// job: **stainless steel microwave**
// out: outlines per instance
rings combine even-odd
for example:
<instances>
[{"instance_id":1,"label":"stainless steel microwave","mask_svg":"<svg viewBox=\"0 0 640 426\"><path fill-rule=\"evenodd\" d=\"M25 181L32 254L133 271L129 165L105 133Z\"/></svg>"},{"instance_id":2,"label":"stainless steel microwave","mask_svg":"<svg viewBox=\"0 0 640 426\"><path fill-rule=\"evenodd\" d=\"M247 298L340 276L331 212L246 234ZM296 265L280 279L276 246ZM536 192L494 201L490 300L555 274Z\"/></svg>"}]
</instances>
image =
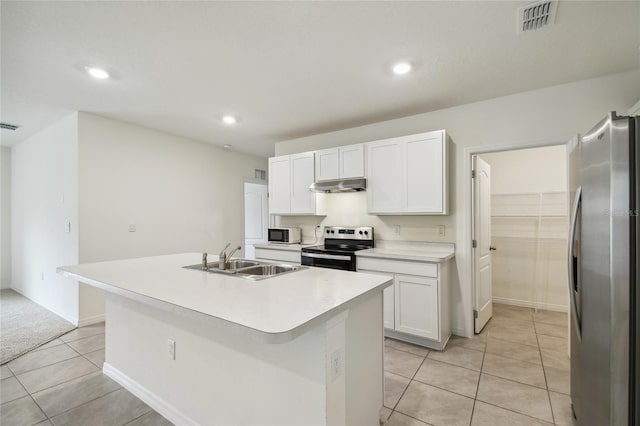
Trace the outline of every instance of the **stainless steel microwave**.
<instances>
[{"instance_id":1,"label":"stainless steel microwave","mask_svg":"<svg viewBox=\"0 0 640 426\"><path fill-rule=\"evenodd\" d=\"M293 244L301 242L301 234L299 228L268 228L268 242L273 243Z\"/></svg>"}]
</instances>

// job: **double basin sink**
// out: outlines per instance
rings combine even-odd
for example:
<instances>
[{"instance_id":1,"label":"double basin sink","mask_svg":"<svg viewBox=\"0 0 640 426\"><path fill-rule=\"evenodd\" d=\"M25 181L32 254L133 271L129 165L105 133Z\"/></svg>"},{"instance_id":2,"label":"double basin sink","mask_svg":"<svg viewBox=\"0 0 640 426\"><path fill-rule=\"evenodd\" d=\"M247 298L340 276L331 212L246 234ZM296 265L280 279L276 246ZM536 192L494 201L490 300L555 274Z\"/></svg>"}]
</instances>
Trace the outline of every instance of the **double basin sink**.
<instances>
[{"instance_id":1,"label":"double basin sink","mask_svg":"<svg viewBox=\"0 0 640 426\"><path fill-rule=\"evenodd\" d=\"M294 265L282 264L275 264L245 259L231 259L225 265L225 269L221 269L218 262L212 262L205 268L200 264L186 266L183 268L199 270L206 272L237 276L237 277L256 281L277 276L304 269L304 267Z\"/></svg>"}]
</instances>

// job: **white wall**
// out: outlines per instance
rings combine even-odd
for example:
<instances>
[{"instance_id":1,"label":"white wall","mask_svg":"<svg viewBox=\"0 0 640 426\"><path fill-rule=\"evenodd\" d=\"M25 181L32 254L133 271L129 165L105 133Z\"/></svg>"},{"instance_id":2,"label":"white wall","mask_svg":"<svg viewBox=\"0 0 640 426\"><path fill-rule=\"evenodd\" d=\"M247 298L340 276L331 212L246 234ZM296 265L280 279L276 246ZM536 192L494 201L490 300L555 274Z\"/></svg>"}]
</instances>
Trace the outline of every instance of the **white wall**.
<instances>
[{"instance_id":1,"label":"white wall","mask_svg":"<svg viewBox=\"0 0 640 426\"><path fill-rule=\"evenodd\" d=\"M568 307L567 264L568 201L567 196L567 149L565 145L491 153L480 155L491 167L492 213L492 244L498 248L492 255L492 284L494 301L524 306L566 311Z\"/></svg>"},{"instance_id":2,"label":"white wall","mask_svg":"<svg viewBox=\"0 0 640 426\"><path fill-rule=\"evenodd\" d=\"M75 113L12 147L11 205L12 231L12 288L73 323L78 321L78 284L55 273L56 267L78 263L78 144L77 132L78 115ZM65 222L71 222L71 233L65 232Z\"/></svg>"},{"instance_id":3,"label":"white wall","mask_svg":"<svg viewBox=\"0 0 640 426\"><path fill-rule=\"evenodd\" d=\"M468 147L520 143L524 144L536 141L566 141L576 133L586 132L610 110L626 111L640 98L640 71L633 71L508 96L384 122L281 142L275 146L276 156L362 142L441 129L447 129L453 140L450 153L451 181L450 189L451 215L447 217L387 218L377 219L359 212L352 220L362 223L376 223L376 234L385 236L393 233L384 225L399 224L410 228L414 223L427 230L415 234L407 233L400 235L404 239L435 241L432 230L439 224L449 221L448 239L456 241L456 259L459 281L454 270L452 283L453 315L453 326L456 333L471 334L472 327L471 285L466 279L469 263L464 250L467 243L463 232L466 214L460 210L464 202L464 167L465 161L464 150ZM286 218L283 223L307 223L315 219L301 218ZM334 219L329 215L323 223L331 223Z\"/></svg>"},{"instance_id":4,"label":"white wall","mask_svg":"<svg viewBox=\"0 0 640 426\"><path fill-rule=\"evenodd\" d=\"M209 144L86 113L79 113L80 201L80 263L185 252L208 252L217 254L227 242L243 246L243 178L254 178L254 168L267 169L266 158L226 151ZM98 317L104 313L104 299L100 290L81 285L81 317L86 318ZM135 224L137 232L128 232L128 224Z\"/></svg>"},{"instance_id":5,"label":"white wall","mask_svg":"<svg viewBox=\"0 0 640 426\"><path fill-rule=\"evenodd\" d=\"M7 147L1 147L0 150L0 288L9 288L11 285L11 150Z\"/></svg>"}]
</instances>

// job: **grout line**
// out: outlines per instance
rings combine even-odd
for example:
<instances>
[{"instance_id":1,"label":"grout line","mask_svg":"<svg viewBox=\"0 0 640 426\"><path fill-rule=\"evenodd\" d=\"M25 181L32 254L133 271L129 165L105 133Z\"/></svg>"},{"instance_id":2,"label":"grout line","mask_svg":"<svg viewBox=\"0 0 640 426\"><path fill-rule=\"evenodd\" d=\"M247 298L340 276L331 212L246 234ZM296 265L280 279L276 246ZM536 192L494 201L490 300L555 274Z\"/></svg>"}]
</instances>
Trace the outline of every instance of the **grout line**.
<instances>
[{"instance_id":1,"label":"grout line","mask_svg":"<svg viewBox=\"0 0 640 426\"><path fill-rule=\"evenodd\" d=\"M21 372L17 374L9 367L14 376L17 377L18 375L22 375L31 372L44 368L52 366L63 362L72 359L77 358L77 356L73 356L69 358L68 358L49 364L45 365L35 368ZM71 349L73 350L74 349L70 348Z\"/></svg>"},{"instance_id":2,"label":"grout line","mask_svg":"<svg viewBox=\"0 0 640 426\"><path fill-rule=\"evenodd\" d=\"M68 409L60 413L59 413L49 419L51 419L57 417L76 409L83 406L91 403L97 400L105 397L111 394L120 390L125 389L121 387L119 388L114 390L106 393L106 394L100 396L76 406Z\"/></svg>"},{"instance_id":3,"label":"grout line","mask_svg":"<svg viewBox=\"0 0 640 426\"><path fill-rule=\"evenodd\" d=\"M26 392L27 392L28 396L46 417L46 420L50 420L50 418L48 415L37 402L31 393L24 385L19 379L16 375L16 379Z\"/></svg>"},{"instance_id":4,"label":"grout line","mask_svg":"<svg viewBox=\"0 0 640 426\"><path fill-rule=\"evenodd\" d=\"M546 371L544 367L544 360L542 356L542 351L540 347L537 329L536 330L536 340L538 344L538 348L540 355L540 356L542 363L543 373L545 381L546 390L549 406L551 412L552 422L554 425L556 424L554 411L553 410L553 405L552 405L548 386L547 375ZM535 323L534 326L535 328Z\"/></svg>"},{"instance_id":5,"label":"grout line","mask_svg":"<svg viewBox=\"0 0 640 426\"><path fill-rule=\"evenodd\" d=\"M475 407L477 400L479 389L480 382L482 375L482 371L484 366L484 362L486 355L486 347L485 345L485 350L483 353L483 358L481 364L481 368L480 372L478 376L478 381L476 387L476 389L473 400L473 404L472 408L471 415L469 422L469 425L471 425L473 420L473 416L475 411Z\"/></svg>"}]
</instances>

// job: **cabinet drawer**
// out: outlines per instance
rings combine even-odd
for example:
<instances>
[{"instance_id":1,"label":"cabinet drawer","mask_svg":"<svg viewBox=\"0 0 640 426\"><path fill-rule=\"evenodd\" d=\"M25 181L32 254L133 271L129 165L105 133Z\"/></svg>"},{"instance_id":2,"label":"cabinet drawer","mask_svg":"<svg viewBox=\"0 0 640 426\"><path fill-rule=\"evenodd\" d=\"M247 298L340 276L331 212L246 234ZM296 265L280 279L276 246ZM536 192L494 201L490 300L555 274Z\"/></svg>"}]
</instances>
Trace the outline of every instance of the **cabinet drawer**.
<instances>
[{"instance_id":1,"label":"cabinet drawer","mask_svg":"<svg viewBox=\"0 0 640 426\"><path fill-rule=\"evenodd\" d=\"M363 270L376 271L421 276L438 278L438 265L433 263L416 262L376 258L357 256L357 270Z\"/></svg>"},{"instance_id":2,"label":"cabinet drawer","mask_svg":"<svg viewBox=\"0 0 640 426\"><path fill-rule=\"evenodd\" d=\"M265 260L276 261L299 264L301 263L301 255L300 251L275 250L269 249L259 248L255 248L255 258L259 260L261 259Z\"/></svg>"}]
</instances>

